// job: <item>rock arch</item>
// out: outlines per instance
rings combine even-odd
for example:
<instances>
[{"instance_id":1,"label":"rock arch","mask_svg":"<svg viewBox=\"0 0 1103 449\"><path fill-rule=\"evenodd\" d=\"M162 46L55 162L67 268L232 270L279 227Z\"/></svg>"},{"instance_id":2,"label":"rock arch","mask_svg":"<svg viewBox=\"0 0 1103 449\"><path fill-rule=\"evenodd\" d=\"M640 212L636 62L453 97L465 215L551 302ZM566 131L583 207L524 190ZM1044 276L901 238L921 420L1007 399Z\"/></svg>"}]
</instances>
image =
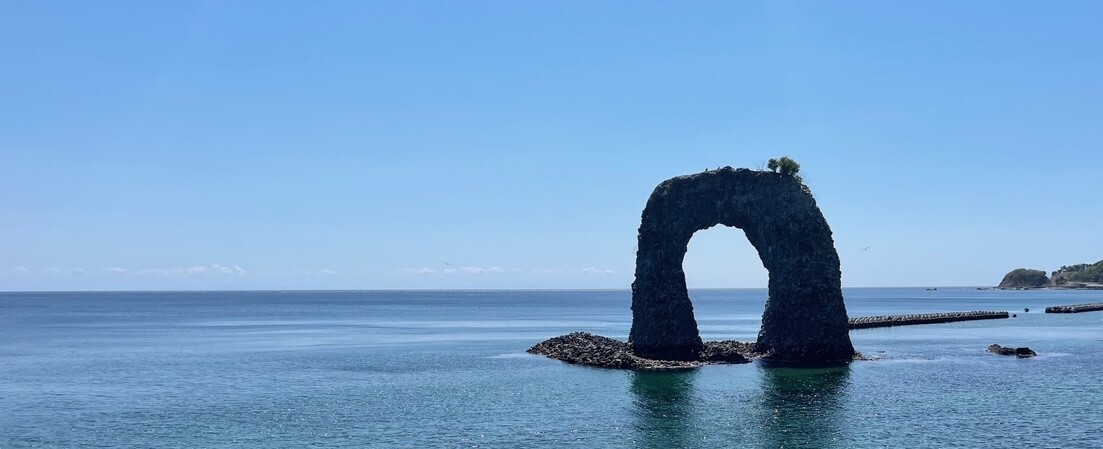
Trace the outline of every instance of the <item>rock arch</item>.
<instances>
[{"instance_id":1,"label":"rock arch","mask_svg":"<svg viewBox=\"0 0 1103 449\"><path fill-rule=\"evenodd\" d=\"M695 232L720 224L741 229L755 248L769 274L769 293L757 342L758 350L765 360L785 364L821 364L844 363L853 357L854 351L848 332L848 321L841 291L840 261L834 246L830 228L807 188L794 177L771 172L729 168L673 178L660 183L652 193L643 212L639 231L635 278L632 288L633 322L629 341L635 354L649 359L690 360L697 359L703 346L688 294L682 265L689 241Z\"/></svg>"}]
</instances>

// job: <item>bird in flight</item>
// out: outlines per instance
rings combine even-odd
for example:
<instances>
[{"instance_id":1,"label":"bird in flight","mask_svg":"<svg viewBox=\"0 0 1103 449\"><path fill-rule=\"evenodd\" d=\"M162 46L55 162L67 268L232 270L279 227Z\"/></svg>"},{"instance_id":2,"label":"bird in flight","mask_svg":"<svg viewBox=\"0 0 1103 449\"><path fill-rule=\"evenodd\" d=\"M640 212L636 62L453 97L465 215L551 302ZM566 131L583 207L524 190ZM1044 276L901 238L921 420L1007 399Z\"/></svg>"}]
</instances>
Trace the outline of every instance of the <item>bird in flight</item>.
<instances>
[{"instance_id":1,"label":"bird in flight","mask_svg":"<svg viewBox=\"0 0 1103 449\"><path fill-rule=\"evenodd\" d=\"M442 261L443 264L447 266L451 266L453 265L445 261Z\"/></svg>"},{"instance_id":2,"label":"bird in flight","mask_svg":"<svg viewBox=\"0 0 1103 449\"><path fill-rule=\"evenodd\" d=\"M862 251L866 251L872 247L870 246L866 246L868 247L862 248Z\"/></svg>"}]
</instances>

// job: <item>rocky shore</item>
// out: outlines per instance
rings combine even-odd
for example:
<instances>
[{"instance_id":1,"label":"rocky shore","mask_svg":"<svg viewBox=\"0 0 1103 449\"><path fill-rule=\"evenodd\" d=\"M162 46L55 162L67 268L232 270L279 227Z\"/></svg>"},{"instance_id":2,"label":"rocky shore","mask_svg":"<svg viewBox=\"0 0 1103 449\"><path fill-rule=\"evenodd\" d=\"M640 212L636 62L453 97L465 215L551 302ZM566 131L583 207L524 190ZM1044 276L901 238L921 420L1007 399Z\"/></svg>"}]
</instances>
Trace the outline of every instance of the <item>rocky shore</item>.
<instances>
[{"instance_id":1,"label":"rocky shore","mask_svg":"<svg viewBox=\"0 0 1103 449\"><path fill-rule=\"evenodd\" d=\"M861 329L896 326L945 323L961 321L995 319L1005 319L1010 317L1009 312L985 311L971 311L967 312L956 312L898 315L878 316L858 317L849 319L849 329Z\"/></svg>"},{"instance_id":2,"label":"rocky shore","mask_svg":"<svg viewBox=\"0 0 1103 449\"><path fill-rule=\"evenodd\" d=\"M734 364L749 363L751 358L758 356L755 344L733 341L720 341L704 342L704 346L695 360L684 361L647 359L635 355L628 343L613 339L584 332L573 333L548 339L530 348L527 352L542 355L569 363L589 366L619 369L648 370L686 369L699 367L708 364Z\"/></svg>"},{"instance_id":3,"label":"rocky shore","mask_svg":"<svg viewBox=\"0 0 1103 449\"><path fill-rule=\"evenodd\" d=\"M1075 313L1095 311L1103 311L1103 303L1091 303L1087 304L1066 305L1046 307L1045 313Z\"/></svg>"}]
</instances>

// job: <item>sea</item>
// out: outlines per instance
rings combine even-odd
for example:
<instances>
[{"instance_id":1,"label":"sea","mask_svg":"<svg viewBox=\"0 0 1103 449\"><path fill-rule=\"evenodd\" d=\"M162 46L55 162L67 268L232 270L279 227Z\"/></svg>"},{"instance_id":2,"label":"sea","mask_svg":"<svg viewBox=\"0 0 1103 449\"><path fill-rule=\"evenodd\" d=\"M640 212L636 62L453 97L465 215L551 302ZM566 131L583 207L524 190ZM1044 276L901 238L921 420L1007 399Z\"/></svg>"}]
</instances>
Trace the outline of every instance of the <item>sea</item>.
<instances>
[{"instance_id":1,"label":"sea","mask_svg":"<svg viewBox=\"0 0 1103 449\"><path fill-rule=\"evenodd\" d=\"M674 372L637 372L581 367L524 352L546 338L580 330L625 340L631 327L631 292L625 291L269 291L0 293L0 448L360 448L364 447L625 448L1103 448L1103 313L1044 314L1045 306L1103 301L1103 291L1045 290L1007 291L966 288L844 288L849 316L984 310L1011 311L1015 318L851 331L857 350L875 359L832 369L771 369L760 364L718 365ZM765 289L690 290L702 336L705 340L755 340L767 294ZM1024 360L985 352L990 344L1031 347L1039 356Z\"/></svg>"}]
</instances>

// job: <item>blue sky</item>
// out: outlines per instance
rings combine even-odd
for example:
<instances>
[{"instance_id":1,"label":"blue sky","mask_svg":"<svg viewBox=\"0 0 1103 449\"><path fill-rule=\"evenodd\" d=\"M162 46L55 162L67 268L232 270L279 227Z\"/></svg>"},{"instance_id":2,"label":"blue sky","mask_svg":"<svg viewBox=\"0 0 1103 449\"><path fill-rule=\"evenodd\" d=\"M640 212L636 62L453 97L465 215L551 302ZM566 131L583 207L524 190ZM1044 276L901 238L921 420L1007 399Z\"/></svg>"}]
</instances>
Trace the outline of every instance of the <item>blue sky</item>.
<instances>
[{"instance_id":1,"label":"blue sky","mask_svg":"<svg viewBox=\"0 0 1103 449\"><path fill-rule=\"evenodd\" d=\"M626 288L631 284L639 214L654 185L669 177L727 165L757 168L772 156L793 156L834 231L846 286L992 285L1008 270L1022 266L1046 269L1103 259L1099 194L1103 113L1103 3L1095 2L469 2L43 2L5 2L0 24L0 290L296 288ZM690 287L765 287L767 274L740 230L715 228L697 233L684 263Z\"/></svg>"}]
</instances>

